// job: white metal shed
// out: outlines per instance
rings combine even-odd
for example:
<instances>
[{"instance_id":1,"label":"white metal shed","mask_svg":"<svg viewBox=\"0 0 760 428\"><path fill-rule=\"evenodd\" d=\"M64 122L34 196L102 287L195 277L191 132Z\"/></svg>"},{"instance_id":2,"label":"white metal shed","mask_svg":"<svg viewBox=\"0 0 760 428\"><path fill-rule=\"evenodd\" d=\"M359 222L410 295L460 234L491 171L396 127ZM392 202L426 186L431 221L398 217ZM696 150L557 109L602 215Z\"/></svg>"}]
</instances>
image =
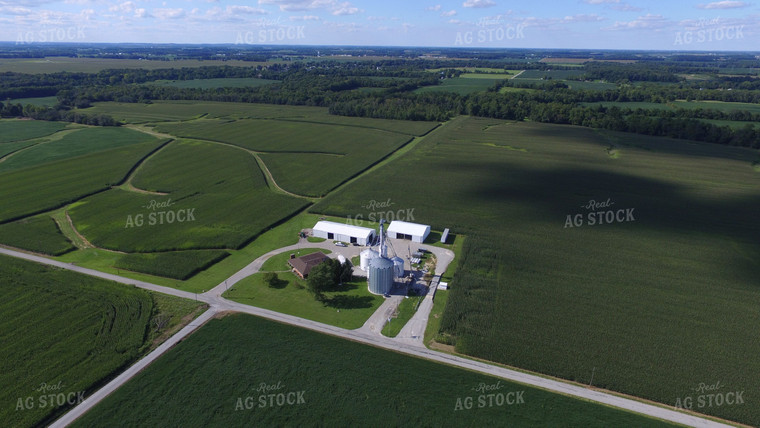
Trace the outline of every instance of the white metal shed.
<instances>
[{"instance_id":1,"label":"white metal shed","mask_svg":"<svg viewBox=\"0 0 760 428\"><path fill-rule=\"evenodd\" d=\"M389 237L399 239L406 239L415 242L422 243L430 233L431 227L430 225L426 225L401 221L392 221L387 231Z\"/></svg>"}]
</instances>

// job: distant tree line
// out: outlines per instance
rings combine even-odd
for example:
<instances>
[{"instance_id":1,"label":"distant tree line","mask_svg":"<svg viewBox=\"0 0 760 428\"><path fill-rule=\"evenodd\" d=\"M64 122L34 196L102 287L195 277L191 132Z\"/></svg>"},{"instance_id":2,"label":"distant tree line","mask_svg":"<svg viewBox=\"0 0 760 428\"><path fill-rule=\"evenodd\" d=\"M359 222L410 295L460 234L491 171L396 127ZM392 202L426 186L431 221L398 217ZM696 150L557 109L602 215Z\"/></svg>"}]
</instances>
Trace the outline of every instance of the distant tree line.
<instances>
[{"instance_id":1,"label":"distant tree line","mask_svg":"<svg viewBox=\"0 0 760 428\"><path fill-rule=\"evenodd\" d=\"M218 66L153 70L104 70L97 73L59 73L36 75L5 73L0 75L0 99L57 95L59 104L52 108L14 105L3 105L0 112L3 117L23 116L49 120L62 120L101 125L119 125L112 118L103 115L93 116L82 115L77 109L89 107L94 102L111 101L133 103L147 103L157 100L190 100L320 106L337 115L394 119L444 121L458 114L574 125L759 148L759 132L750 123L760 120L760 115L747 111L721 111L714 109L663 108L635 109L589 105L601 102L639 102L666 103L681 99L760 103L760 79L749 76L720 75L709 81L680 81L676 73L693 70L689 64L660 63L634 64L602 63L586 64L586 77L620 82L615 89L603 90L570 89L564 82L503 80L487 91L466 95L443 91L416 93L417 88L439 84L443 79L459 76L461 69L449 68L452 63L462 66L494 64L488 61L455 61L449 60L417 61L388 59L379 61L320 61L272 64L267 66L243 67ZM199 89L150 84L157 80L186 80L231 77L255 77L273 80L272 84L255 87ZM737 129L704 120L748 121L749 126ZM534 90L499 92L503 87L520 87ZM437 72L423 71L434 65L446 65ZM702 64L703 68L714 71L718 68ZM532 64L533 67L546 68L547 64Z\"/></svg>"}]
</instances>

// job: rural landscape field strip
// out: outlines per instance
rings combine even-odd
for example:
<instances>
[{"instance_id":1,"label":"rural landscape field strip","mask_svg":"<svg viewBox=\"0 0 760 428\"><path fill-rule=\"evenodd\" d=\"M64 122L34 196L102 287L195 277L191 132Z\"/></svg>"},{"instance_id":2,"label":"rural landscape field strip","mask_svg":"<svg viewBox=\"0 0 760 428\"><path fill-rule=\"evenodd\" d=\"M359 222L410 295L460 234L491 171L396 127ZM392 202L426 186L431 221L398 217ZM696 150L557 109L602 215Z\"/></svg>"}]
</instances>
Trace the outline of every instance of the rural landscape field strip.
<instances>
[{"instance_id":1,"label":"rural landscape field strip","mask_svg":"<svg viewBox=\"0 0 760 428\"><path fill-rule=\"evenodd\" d=\"M76 397L89 391L99 382L132 361L144 345L144 340L153 308L151 298L146 291L127 287L116 287L102 280L1 255L0 272L3 297L2 312L4 316L0 326L4 339L0 347L0 386L0 401L5 403L0 410L0 415L5 423L13 426L37 424L60 412L59 403L51 401L44 393L64 393L70 401L68 405L76 404ZM42 384L49 385L49 389L40 389Z\"/></svg>"},{"instance_id":2,"label":"rural landscape field strip","mask_svg":"<svg viewBox=\"0 0 760 428\"><path fill-rule=\"evenodd\" d=\"M77 248L62 232L55 221L48 214L42 214L36 216L27 218L13 222L0 225L0 243L10 246L49 255L58 256L74 250Z\"/></svg>"},{"instance_id":3,"label":"rural landscape field strip","mask_svg":"<svg viewBox=\"0 0 760 428\"><path fill-rule=\"evenodd\" d=\"M277 321L302 327L319 332L342 337L433 360L501 377L578 397L584 397L588 399L660 418L694 426L718 427L723 425L712 423L702 419L665 409L594 391L590 392L586 389L537 377L527 374L480 363L454 356L402 345L397 342L380 341L377 336L367 337L357 333L263 309L256 308L214 298L222 292L223 283L210 292L194 298L216 305L218 309L232 310L264 317ZM180 297L193 298L193 294L165 287L108 274L31 255L5 250L0 247L0 252L17 257L124 283L133 284L139 287Z\"/></svg>"},{"instance_id":4,"label":"rural landscape field strip","mask_svg":"<svg viewBox=\"0 0 760 428\"><path fill-rule=\"evenodd\" d=\"M77 229L98 247L131 252L173 251L177 250L238 248L258 235L266 228L299 211L307 203L302 200L276 193L268 188L263 174L252 156L240 156L237 149L200 141L178 140L149 159L140 169L131 182L135 187L153 192L167 193L166 196L128 192L118 189L112 189L81 201L69 211ZM217 165L226 165L221 170Z\"/></svg>"},{"instance_id":5,"label":"rural landscape field strip","mask_svg":"<svg viewBox=\"0 0 760 428\"><path fill-rule=\"evenodd\" d=\"M392 201L397 208L414 208L415 220L432 225L434 229L454 228L468 237L444 316L439 341L456 346L458 352L583 383L600 387L650 399L671 406L701 383L717 382L748 393L757 389L756 382L743 374L760 368L743 356L756 354L758 343L742 339L760 320L752 307L758 300L756 259L760 254L757 222L753 218L757 204L758 174L750 167L757 154L749 150L617 134L618 158L608 156L609 140L586 129L461 117L422 141L408 155L359 178L318 202L310 211L341 217L369 214L359 201ZM760 422L756 397L743 405L700 409L709 414L751 424ZM631 212L607 224L588 224L589 214L604 208L585 209L591 200ZM730 220L715 220L714 212L732 212ZM408 182L418 182L413 196L405 190ZM417 181L419 176L438 176L436 181ZM572 222L580 213L582 222Z\"/></svg>"},{"instance_id":6,"label":"rural landscape field strip","mask_svg":"<svg viewBox=\"0 0 760 428\"><path fill-rule=\"evenodd\" d=\"M362 425L393 424L422 424L467 426L497 423L527 423L539 419L567 423L569 418L576 424L593 426L603 420L640 426L662 425L656 421L477 374L374 348L245 315L235 315L212 321L153 364L75 423L74 426L86 426L95 422L110 421L138 425L153 425L168 418L182 425L272 425L285 418L296 425L351 424ZM456 411L457 398L476 394L471 390L481 383L501 386L515 404L517 392L522 391L523 403L504 407L493 406L470 411ZM246 398L251 396L255 406L265 392L256 390L260 384L272 385L281 392L301 391L302 400L296 405L285 406L245 407ZM413 388L413 396L426 397L425 408L408 403L409 388ZM155 406L158 396L173 403L197 403L190 408L182 406ZM285 357L286 365L268 358L274 352ZM388 409L388 413L373 411L379 408ZM369 373L386 372L379 377ZM406 383L410 377L417 381Z\"/></svg>"},{"instance_id":7,"label":"rural landscape field strip","mask_svg":"<svg viewBox=\"0 0 760 428\"><path fill-rule=\"evenodd\" d=\"M0 147L4 144L11 142L29 140L49 135L64 129L67 124L59 122L39 121L22 120L4 119L0 121Z\"/></svg>"},{"instance_id":8,"label":"rural landscape field strip","mask_svg":"<svg viewBox=\"0 0 760 428\"><path fill-rule=\"evenodd\" d=\"M151 141L98 152L68 159L64 159L22 169L0 173L0 193L15 203L0 205L0 223L3 223L57 208L92 194L98 193L122 181L128 174L135 164L160 146L160 141ZM60 180L63 175L66 180Z\"/></svg>"}]
</instances>

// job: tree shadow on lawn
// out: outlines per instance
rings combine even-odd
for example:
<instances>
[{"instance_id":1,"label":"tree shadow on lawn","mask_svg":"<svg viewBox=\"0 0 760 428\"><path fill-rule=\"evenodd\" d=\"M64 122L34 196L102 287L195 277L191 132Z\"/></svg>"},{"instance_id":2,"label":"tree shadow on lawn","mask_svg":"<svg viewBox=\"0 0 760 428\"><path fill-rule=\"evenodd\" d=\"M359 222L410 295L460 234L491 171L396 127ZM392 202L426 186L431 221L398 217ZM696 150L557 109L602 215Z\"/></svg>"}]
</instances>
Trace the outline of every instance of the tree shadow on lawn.
<instances>
[{"instance_id":1,"label":"tree shadow on lawn","mask_svg":"<svg viewBox=\"0 0 760 428\"><path fill-rule=\"evenodd\" d=\"M284 279L278 278L277 279L267 284L269 288L276 289L283 289L287 287L290 283L290 281Z\"/></svg>"},{"instance_id":2,"label":"tree shadow on lawn","mask_svg":"<svg viewBox=\"0 0 760 428\"><path fill-rule=\"evenodd\" d=\"M338 309L354 309L371 308L373 303L373 298L369 296L354 296L338 295L327 299L324 303L325 306Z\"/></svg>"}]
</instances>

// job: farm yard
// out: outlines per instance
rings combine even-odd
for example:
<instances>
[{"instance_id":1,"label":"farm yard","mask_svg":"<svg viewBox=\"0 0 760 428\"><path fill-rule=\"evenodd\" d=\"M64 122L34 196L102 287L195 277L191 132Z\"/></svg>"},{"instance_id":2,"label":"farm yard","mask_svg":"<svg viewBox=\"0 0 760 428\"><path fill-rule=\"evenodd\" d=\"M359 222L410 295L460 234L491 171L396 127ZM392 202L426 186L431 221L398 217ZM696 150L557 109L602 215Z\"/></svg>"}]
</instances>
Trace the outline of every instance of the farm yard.
<instances>
[{"instance_id":1,"label":"farm yard","mask_svg":"<svg viewBox=\"0 0 760 428\"><path fill-rule=\"evenodd\" d=\"M531 425L538 421L552 425L593 426L668 426L654 420L475 373L419 359L243 314L238 314L212 321L161 358L77 421L75 427L97 424L120 424L134 426L160 425L168 419L181 426L237 426L241 425L274 426L285 420L297 426L348 425L357 426L402 425L469 426L502 425ZM508 394L513 404L456 411L457 400L471 395L477 401L478 393L472 390L481 384L500 386L502 394ZM300 392L301 399L297 405L269 405L266 398L264 407L259 407L259 398L262 394ZM408 397L427 397L425 406L418 406ZM517 405L517 393L522 391L522 403ZM269 386L271 390L258 390L262 385Z\"/></svg>"},{"instance_id":2,"label":"farm yard","mask_svg":"<svg viewBox=\"0 0 760 428\"><path fill-rule=\"evenodd\" d=\"M758 156L751 150L562 126L458 117L420 143L406 156L355 181L318 202L310 211L337 216L356 215L355 200L391 200L399 207L415 207L415 216L426 219L437 230L454 224L467 237L442 320L437 341L455 346L458 352L588 384L593 374L593 385L672 405L692 387L713 378L740 390L757 390L756 380L745 377L746 370L760 370L745 358L760 351L757 342L741 339L760 322L756 307L759 297L757 285L760 232L753 215L758 211L758 174L751 166ZM588 217L588 201L609 202L611 207L633 209L631 221L609 224L567 224L567 215ZM711 414L752 424L760 422L755 405L701 409ZM413 196L404 191L404 184L429 174L439 179L419 182Z\"/></svg>"},{"instance_id":3,"label":"farm yard","mask_svg":"<svg viewBox=\"0 0 760 428\"><path fill-rule=\"evenodd\" d=\"M148 292L98 279L0 255L0 291L4 302L0 304L4 318L0 330L3 340L0 350L0 402L5 403L0 410L0 416L6 426L27 426L47 424L67 409L78 403L106 380L145 353L161 335L177 326L181 318L193 313L199 305L194 302L186 304L173 297L156 296ZM172 320L162 331L155 331L152 325L157 316ZM67 403L51 401L48 394L65 394Z\"/></svg>"}]
</instances>

